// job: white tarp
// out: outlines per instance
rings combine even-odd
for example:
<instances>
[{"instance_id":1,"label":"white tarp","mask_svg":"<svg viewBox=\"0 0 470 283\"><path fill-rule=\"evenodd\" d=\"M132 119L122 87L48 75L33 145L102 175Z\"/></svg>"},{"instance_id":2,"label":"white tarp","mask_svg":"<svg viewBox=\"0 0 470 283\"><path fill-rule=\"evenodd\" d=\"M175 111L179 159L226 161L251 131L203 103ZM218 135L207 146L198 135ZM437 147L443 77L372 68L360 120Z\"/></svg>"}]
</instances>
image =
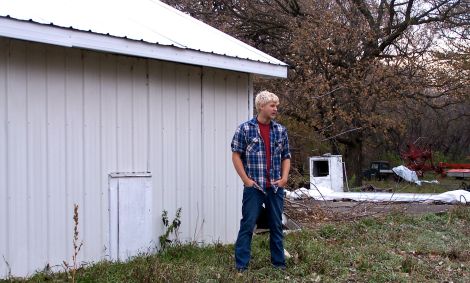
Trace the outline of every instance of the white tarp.
<instances>
[{"instance_id":1,"label":"white tarp","mask_svg":"<svg viewBox=\"0 0 470 283\"><path fill-rule=\"evenodd\" d=\"M438 194L403 193L368 192L335 192L326 188L313 189L309 190L305 188L301 188L291 192L286 190L286 196L291 199L308 198L312 198L316 200L323 200L327 201L336 200L349 200L356 201L379 202L439 202L452 204L457 203L470 203L470 192L463 190L456 190Z\"/></svg>"},{"instance_id":2,"label":"white tarp","mask_svg":"<svg viewBox=\"0 0 470 283\"><path fill-rule=\"evenodd\" d=\"M422 183L436 184L440 183L436 180L429 181L425 180L419 180L417 175L416 172L402 165L392 168L392 171L399 176L405 180L409 182L414 183L421 187Z\"/></svg>"},{"instance_id":3,"label":"white tarp","mask_svg":"<svg viewBox=\"0 0 470 283\"><path fill-rule=\"evenodd\" d=\"M421 185L421 184L419 180L415 171L413 171L406 167L402 165L392 168L392 171L399 176L405 180L409 182L415 183L419 185Z\"/></svg>"}]
</instances>

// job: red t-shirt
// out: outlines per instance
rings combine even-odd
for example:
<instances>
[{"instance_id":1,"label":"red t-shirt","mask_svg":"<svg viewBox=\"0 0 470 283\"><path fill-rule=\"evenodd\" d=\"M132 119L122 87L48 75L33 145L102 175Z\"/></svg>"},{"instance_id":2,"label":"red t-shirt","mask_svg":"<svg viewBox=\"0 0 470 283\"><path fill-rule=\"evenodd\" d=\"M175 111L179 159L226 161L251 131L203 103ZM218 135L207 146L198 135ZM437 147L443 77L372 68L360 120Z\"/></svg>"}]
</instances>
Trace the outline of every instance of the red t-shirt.
<instances>
[{"instance_id":1,"label":"red t-shirt","mask_svg":"<svg viewBox=\"0 0 470 283\"><path fill-rule=\"evenodd\" d=\"M266 186L267 188L271 187L270 178L270 159L271 161L270 154L270 124L263 124L258 121L258 123L260 130L261 136L263 140L265 146L266 158L266 166L267 170L266 174L267 178Z\"/></svg>"}]
</instances>

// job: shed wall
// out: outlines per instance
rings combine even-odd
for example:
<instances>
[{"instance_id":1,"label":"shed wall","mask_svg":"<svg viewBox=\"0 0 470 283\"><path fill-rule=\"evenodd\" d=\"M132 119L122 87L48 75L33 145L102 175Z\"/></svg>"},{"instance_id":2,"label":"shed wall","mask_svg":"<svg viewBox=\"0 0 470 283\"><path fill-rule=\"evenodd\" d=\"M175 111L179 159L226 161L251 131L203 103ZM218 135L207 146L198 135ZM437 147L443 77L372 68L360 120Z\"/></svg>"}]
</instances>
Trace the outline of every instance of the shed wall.
<instances>
[{"instance_id":1,"label":"shed wall","mask_svg":"<svg viewBox=\"0 0 470 283\"><path fill-rule=\"evenodd\" d=\"M79 203L79 233L84 246L79 254L79 261L93 261L107 258L109 254L108 174L114 172L152 172L155 241L162 232L161 213L166 209L172 219L178 207L182 207L181 241L234 242L238 228L241 210L241 183L231 165L230 141L236 126L251 117L252 88L249 74L73 49L0 38L0 256L5 257L13 275L25 276L49 264L53 266L72 259L73 205ZM9 271L4 259L0 259L0 278L7 276Z\"/></svg>"}]
</instances>

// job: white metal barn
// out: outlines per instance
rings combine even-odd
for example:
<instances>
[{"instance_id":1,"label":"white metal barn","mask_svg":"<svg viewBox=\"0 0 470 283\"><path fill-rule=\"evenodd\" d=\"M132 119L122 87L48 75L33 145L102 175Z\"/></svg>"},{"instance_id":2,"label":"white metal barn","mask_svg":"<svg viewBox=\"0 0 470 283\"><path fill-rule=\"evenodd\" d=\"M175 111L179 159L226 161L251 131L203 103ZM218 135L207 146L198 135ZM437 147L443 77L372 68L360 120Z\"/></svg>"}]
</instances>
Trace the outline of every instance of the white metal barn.
<instances>
[{"instance_id":1,"label":"white metal barn","mask_svg":"<svg viewBox=\"0 0 470 283\"><path fill-rule=\"evenodd\" d=\"M68 1L0 0L0 278L31 275L36 270L71 260L73 232L73 204L79 204L79 231L83 246L78 260L90 262L105 259L121 259L156 246L164 228L161 219L162 210L167 210L172 220L178 207L183 209L180 239L207 242L231 242L235 240L241 214L241 183L231 165L230 141L236 126L253 116L252 75L286 77L287 68L285 64L160 2L151 0L117 1Z\"/></svg>"}]
</instances>

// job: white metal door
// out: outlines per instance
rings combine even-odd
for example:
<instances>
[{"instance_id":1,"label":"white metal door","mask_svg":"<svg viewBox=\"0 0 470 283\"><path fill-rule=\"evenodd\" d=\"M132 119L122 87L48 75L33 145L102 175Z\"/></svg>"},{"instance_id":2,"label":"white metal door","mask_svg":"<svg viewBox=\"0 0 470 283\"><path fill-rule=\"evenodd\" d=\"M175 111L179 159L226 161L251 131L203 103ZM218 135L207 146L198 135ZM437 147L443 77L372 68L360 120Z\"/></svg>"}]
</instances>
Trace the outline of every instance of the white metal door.
<instances>
[{"instance_id":1,"label":"white metal door","mask_svg":"<svg viewBox=\"0 0 470 283\"><path fill-rule=\"evenodd\" d=\"M153 227L152 218L152 198L151 173L112 173L110 177L109 209L110 215L110 256L112 260L124 261L140 253L152 252L156 246L152 236Z\"/></svg>"}]
</instances>

